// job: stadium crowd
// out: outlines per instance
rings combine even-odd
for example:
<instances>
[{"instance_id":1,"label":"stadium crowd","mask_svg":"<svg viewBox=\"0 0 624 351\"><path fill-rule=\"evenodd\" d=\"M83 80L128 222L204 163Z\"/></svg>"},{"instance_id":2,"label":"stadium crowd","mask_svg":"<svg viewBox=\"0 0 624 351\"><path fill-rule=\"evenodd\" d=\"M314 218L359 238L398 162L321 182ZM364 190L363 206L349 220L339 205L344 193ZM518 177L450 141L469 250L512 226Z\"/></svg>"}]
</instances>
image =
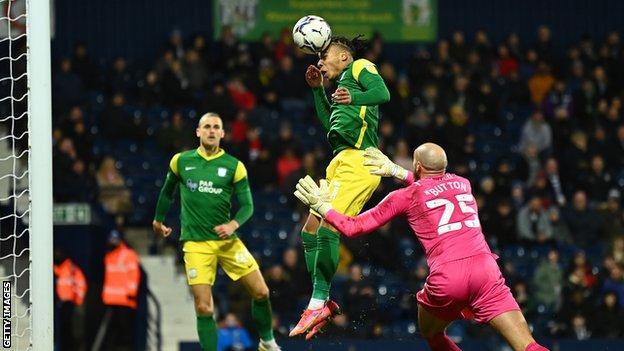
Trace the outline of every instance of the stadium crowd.
<instances>
[{"instance_id":1,"label":"stadium crowd","mask_svg":"<svg viewBox=\"0 0 624 351\"><path fill-rule=\"evenodd\" d=\"M429 140L446 147L451 171L468 177L473 183L484 234L497 255L508 283L538 336L567 337L582 340L595 337L624 338L624 212L621 205L624 186L624 47L619 33L611 32L604 39L585 36L563 49L554 44L549 27L541 26L533 42L525 42L512 32L503 42L492 43L483 29L474 33L457 32L430 45L412 46L408 58L397 60L379 34L372 37L364 57L376 63L390 91L392 101L382 106L381 147L399 165L410 169L412 149ZM78 43L72 56L58 59L53 74L54 199L58 202L79 201L98 203L121 222L146 226L151 220L158 187L138 187L137 182L161 183L169 156L198 144L194 132L197 117L208 110L221 114L226 125L225 149L243 161L248 169L257 207L255 218L242 229L245 243L256 226L272 220L270 197L274 193L288 211L291 226L284 235L274 230L265 246L248 243L251 250L258 254L272 297L276 330L284 336L311 292L297 237L304 214L290 194L297 179L306 174L321 178L329 157L320 126L314 116L311 95L304 80L305 67L317 60L293 48L288 30L275 39L267 33L256 43L241 42L225 27L221 38L212 42L200 34L187 38L175 30L152 63L130 62L121 56L108 63L90 57L86 46ZM414 295L423 285L428 269L405 221L397 220L364 239L343 240L340 276L331 292L344 307L344 314L336 318L327 336L373 338L414 334L416 303ZM215 293L225 329L246 321L249 301L239 285L224 282ZM122 158L135 154L159 155L160 166L143 160L140 167L131 167ZM470 323L460 323L449 333L457 338L486 332ZM401 184L385 180L369 203L373 204ZM148 208L143 217L131 215L141 207ZM127 145L126 152L119 152L118 145ZM328 92L336 88L327 82ZM155 173L150 178L140 172Z\"/></svg>"}]
</instances>

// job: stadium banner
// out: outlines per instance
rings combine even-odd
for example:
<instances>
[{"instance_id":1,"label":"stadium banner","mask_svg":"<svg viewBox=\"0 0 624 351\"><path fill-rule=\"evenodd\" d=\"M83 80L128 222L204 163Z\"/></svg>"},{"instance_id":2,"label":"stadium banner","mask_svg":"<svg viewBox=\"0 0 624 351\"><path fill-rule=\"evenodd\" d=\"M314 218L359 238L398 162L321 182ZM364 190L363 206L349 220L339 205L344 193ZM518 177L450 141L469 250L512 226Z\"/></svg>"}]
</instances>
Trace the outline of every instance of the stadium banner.
<instances>
[{"instance_id":1,"label":"stadium banner","mask_svg":"<svg viewBox=\"0 0 624 351\"><path fill-rule=\"evenodd\" d=\"M437 39L437 0L263 0L214 0L213 31L215 39L219 38L223 25L230 25L236 34L244 40L258 40L264 32L270 32L276 39L281 30L286 28L290 31L298 19L306 15L317 15L323 17L330 24L333 34L350 37L362 34L368 37L375 31L379 32L385 41L396 42L433 41Z\"/></svg>"}]
</instances>

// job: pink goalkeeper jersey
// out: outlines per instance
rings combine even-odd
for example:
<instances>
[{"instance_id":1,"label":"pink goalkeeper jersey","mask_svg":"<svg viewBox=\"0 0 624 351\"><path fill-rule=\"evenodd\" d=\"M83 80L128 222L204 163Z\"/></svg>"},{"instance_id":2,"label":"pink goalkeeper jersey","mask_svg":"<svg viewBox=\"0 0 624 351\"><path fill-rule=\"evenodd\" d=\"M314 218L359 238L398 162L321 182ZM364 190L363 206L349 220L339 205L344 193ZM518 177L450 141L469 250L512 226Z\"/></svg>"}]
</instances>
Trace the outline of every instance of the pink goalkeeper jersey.
<instances>
[{"instance_id":1,"label":"pink goalkeeper jersey","mask_svg":"<svg viewBox=\"0 0 624 351\"><path fill-rule=\"evenodd\" d=\"M405 216L418 239L424 248L429 266L433 271L439 264L484 253L492 254L483 235L478 217L477 206L471 190L470 182L465 178L452 174L446 174L442 176L433 178L425 178L415 182L412 172L406 181L409 185L404 188L392 192L375 207L355 217L349 217L332 210L327 213L325 219L347 237L352 237L367 233L383 225L395 217L401 215Z\"/></svg>"}]
</instances>

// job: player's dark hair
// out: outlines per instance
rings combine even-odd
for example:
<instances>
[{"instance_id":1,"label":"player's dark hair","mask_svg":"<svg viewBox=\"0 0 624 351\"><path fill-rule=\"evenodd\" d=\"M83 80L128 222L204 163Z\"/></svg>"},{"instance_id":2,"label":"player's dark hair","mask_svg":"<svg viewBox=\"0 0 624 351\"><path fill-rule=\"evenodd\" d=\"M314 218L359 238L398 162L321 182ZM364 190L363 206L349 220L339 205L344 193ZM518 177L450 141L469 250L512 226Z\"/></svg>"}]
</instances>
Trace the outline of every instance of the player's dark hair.
<instances>
[{"instance_id":1,"label":"player's dark hair","mask_svg":"<svg viewBox=\"0 0 624 351\"><path fill-rule=\"evenodd\" d=\"M343 36L332 36L331 44L336 44L347 48L351 55L357 57L362 55L369 46L369 40L363 39L363 35L358 35L351 39L347 38Z\"/></svg>"}]
</instances>

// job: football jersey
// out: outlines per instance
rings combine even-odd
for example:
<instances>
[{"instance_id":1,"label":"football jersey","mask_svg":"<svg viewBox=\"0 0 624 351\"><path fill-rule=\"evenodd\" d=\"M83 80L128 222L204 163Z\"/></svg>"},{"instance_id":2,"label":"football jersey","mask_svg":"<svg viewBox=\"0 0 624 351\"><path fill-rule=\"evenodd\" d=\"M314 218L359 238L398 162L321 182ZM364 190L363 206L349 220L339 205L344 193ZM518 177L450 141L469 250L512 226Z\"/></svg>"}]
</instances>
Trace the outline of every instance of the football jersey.
<instances>
[{"instance_id":1,"label":"football jersey","mask_svg":"<svg viewBox=\"0 0 624 351\"><path fill-rule=\"evenodd\" d=\"M327 135L329 144L335 154L347 148L364 149L368 147L377 147L379 140L377 133L379 120L379 106L371 106L348 104L350 105L331 103L331 113L329 121L330 127ZM347 88L351 93L364 91L359 79L361 74L378 74L375 65L371 62L365 59L358 59L348 65L336 82L337 86Z\"/></svg>"},{"instance_id":2,"label":"football jersey","mask_svg":"<svg viewBox=\"0 0 624 351\"><path fill-rule=\"evenodd\" d=\"M198 149L194 149L177 154L170 161L170 169L178 178L181 203L181 240L192 240L196 241L209 240L221 240L212 228L218 225L229 222L231 218L231 198L234 192L234 184L248 176L244 164L234 157L221 150L216 154L209 157ZM235 234L230 238L236 238Z\"/></svg>"},{"instance_id":3,"label":"football jersey","mask_svg":"<svg viewBox=\"0 0 624 351\"><path fill-rule=\"evenodd\" d=\"M473 196L469 181L463 177L452 174L446 174L442 176L421 179L404 188L392 192L375 207L355 217L349 217L332 210L327 213L325 219L342 233L347 236L352 237L367 233L383 225L396 216L401 215L406 217L410 226L424 249L429 267L433 270L439 264L484 253L491 253L481 229L476 202Z\"/></svg>"}]
</instances>

